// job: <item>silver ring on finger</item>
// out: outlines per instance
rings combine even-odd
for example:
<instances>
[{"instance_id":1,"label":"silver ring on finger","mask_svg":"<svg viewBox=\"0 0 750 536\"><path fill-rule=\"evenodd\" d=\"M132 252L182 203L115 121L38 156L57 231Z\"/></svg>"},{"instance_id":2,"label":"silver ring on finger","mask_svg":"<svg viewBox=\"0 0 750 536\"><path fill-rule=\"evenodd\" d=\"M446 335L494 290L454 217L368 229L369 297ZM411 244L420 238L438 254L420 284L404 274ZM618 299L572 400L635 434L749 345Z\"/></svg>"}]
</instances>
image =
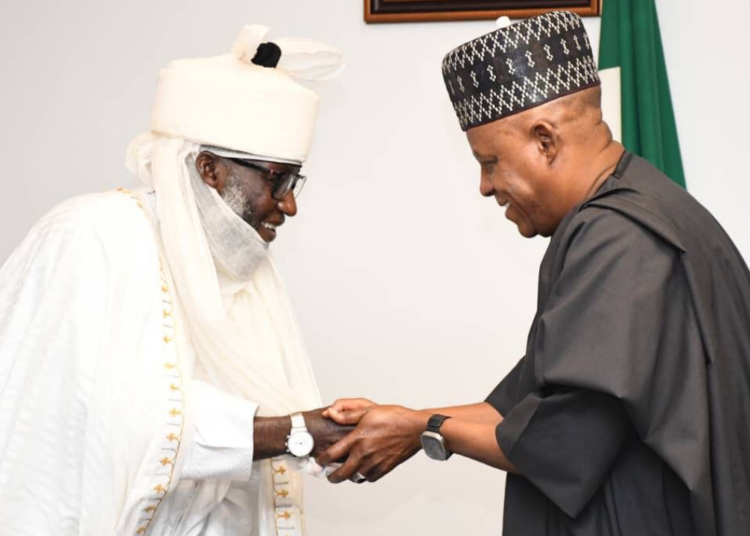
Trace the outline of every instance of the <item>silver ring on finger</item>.
<instances>
[{"instance_id":1,"label":"silver ring on finger","mask_svg":"<svg viewBox=\"0 0 750 536\"><path fill-rule=\"evenodd\" d=\"M357 484L359 484L363 483L367 481L367 478L358 471L357 470L350 478L351 481Z\"/></svg>"}]
</instances>

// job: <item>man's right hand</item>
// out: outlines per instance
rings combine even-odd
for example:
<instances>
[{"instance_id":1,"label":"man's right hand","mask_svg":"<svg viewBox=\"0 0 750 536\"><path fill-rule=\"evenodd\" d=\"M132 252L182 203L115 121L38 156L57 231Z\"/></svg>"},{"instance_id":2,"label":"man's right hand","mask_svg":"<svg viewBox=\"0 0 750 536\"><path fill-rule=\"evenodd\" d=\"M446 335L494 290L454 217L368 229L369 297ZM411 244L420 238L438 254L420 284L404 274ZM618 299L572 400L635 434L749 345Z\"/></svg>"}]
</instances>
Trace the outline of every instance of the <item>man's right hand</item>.
<instances>
[{"instance_id":1,"label":"man's right hand","mask_svg":"<svg viewBox=\"0 0 750 536\"><path fill-rule=\"evenodd\" d=\"M429 417L428 413L411 410L402 406L372 405L342 413L337 418L343 421L359 421L356 429L317 458L318 463L324 466L335 460L346 459L342 466L332 473L328 479L333 483L338 483L351 478L358 473L363 476L370 482L375 482L421 450L420 435L426 428Z\"/></svg>"}]
</instances>

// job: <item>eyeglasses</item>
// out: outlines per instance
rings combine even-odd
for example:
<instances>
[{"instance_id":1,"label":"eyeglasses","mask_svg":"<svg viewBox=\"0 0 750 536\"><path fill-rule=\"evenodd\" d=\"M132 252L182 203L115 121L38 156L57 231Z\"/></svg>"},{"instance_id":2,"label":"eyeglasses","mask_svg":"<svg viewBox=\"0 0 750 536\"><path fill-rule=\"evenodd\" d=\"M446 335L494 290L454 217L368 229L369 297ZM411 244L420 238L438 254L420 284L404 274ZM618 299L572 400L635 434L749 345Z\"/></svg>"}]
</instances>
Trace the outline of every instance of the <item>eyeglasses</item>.
<instances>
[{"instance_id":1,"label":"eyeglasses","mask_svg":"<svg viewBox=\"0 0 750 536\"><path fill-rule=\"evenodd\" d=\"M239 165L263 173L262 178L272 184L272 194L274 199L281 200L292 190L295 199L299 197L306 181L306 176L301 175L291 172L282 172L270 169L246 160L233 158L227 159Z\"/></svg>"}]
</instances>

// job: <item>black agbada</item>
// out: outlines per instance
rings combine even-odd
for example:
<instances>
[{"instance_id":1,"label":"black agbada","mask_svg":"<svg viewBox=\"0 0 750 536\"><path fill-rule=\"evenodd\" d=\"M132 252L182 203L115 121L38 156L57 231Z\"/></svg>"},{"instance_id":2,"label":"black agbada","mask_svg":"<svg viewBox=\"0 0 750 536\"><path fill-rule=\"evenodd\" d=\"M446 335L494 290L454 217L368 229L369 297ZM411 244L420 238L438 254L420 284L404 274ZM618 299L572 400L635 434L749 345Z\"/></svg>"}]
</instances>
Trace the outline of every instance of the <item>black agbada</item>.
<instances>
[{"instance_id":1,"label":"black agbada","mask_svg":"<svg viewBox=\"0 0 750 536\"><path fill-rule=\"evenodd\" d=\"M556 229L540 268L538 310L529 335L526 355L486 400L505 417L496 432L500 447L523 476L507 475L504 532L505 536L666 536L750 536L750 273L729 237L703 206L645 161L626 153L598 193L570 213Z\"/></svg>"}]
</instances>

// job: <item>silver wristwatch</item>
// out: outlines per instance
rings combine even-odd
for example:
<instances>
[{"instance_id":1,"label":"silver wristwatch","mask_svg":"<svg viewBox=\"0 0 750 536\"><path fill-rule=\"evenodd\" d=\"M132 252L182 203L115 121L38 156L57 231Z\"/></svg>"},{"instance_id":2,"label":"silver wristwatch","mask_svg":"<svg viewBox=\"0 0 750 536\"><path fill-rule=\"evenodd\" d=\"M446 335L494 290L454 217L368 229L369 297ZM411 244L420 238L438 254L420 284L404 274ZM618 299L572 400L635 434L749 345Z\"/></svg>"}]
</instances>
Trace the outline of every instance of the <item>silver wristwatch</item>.
<instances>
[{"instance_id":1,"label":"silver wristwatch","mask_svg":"<svg viewBox=\"0 0 750 536\"><path fill-rule=\"evenodd\" d=\"M291 415L291 430L286 442L287 452L296 457L302 457L309 456L314 447L314 438L307 430L304 418L302 413L295 413Z\"/></svg>"},{"instance_id":2,"label":"silver wristwatch","mask_svg":"<svg viewBox=\"0 0 750 536\"><path fill-rule=\"evenodd\" d=\"M421 443L426 455L433 459L441 461L446 461L452 456L452 452L448 449L444 438L440 432L440 428L445 421L451 417L437 414L429 418L427 429L421 434Z\"/></svg>"}]
</instances>

